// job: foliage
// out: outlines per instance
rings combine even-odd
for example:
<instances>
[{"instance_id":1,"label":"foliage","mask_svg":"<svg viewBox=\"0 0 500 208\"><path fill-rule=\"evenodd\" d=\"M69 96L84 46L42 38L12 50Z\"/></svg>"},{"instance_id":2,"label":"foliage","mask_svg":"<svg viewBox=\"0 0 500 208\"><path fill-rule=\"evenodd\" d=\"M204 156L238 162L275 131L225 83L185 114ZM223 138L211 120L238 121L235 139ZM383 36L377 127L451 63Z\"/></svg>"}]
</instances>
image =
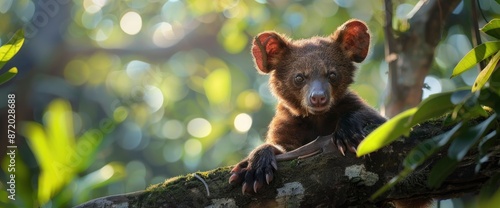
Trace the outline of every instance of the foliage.
<instances>
[{"instance_id":1,"label":"foliage","mask_svg":"<svg viewBox=\"0 0 500 208\"><path fill-rule=\"evenodd\" d=\"M6 44L1 46L0 49L0 69L10 60L16 55L21 48L24 42L24 31L22 30L18 30L14 35ZM18 73L18 69L15 67L13 67L6 72L0 75L0 85L5 83L11 79Z\"/></svg>"},{"instance_id":2,"label":"foliage","mask_svg":"<svg viewBox=\"0 0 500 208\"><path fill-rule=\"evenodd\" d=\"M123 118L119 120L109 120L101 124L100 128L93 129L86 132L76 140L73 131L73 112L68 101L57 99L50 103L46 110L44 120L45 125L34 122L24 122L22 133L27 139L28 144L32 150L40 166L40 175L38 179L38 192L35 198L41 205L45 205L52 199L51 205L57 207L62 206L72 199L81 204L83 193L88 193L95 188L109 184L124 177L124 166L115 162L108 163L98 170L92 173L87 174L77 181L74 179L78 174L87 169L94 160L100 145L106 135L112 131L115 127ZM77 191L70 195L64 194L63 190L70 190L75 188Z\"/></svg>"},{"instance_id":3,"label":"foliage","mask_svg":"<svg viewBox=\"0 0 500 208\"><path fill-rule=\"evenodd\" d=\"M492 56L488 64L479 74L471 89L464 90L462 89L433 95L426 99L417 107L401 113L388 121L370 134L358 147L358 156L364 155L379 149L400 138L400 136L409 133L412 127L422 122L438 118L445 119L454 127L444 133L421 143L409 153L403 163L404 169L401 173L371 197L375 198L393 186L413 171L428 158L445 146L449 145L447 156L436 162L429 175L428 180L429 187L439 187L446 177L455 169L458 162L462 160L467 153L475 148L479 151L476 172L480 170L482 164L488 161L488 156L492 151L492 144L498 140L498 133L499 129L498 120L500 113L500 71L496 70L500 57L500 41L493 41L479 45L466 54L453 70L452 78L459 75L478 63ZM494 19L484 26L481 31L495 38L500 39L500 19ZM498 187L494 189L488 189L484 195L490 195L494 192L500 193ZM480 123L476 122L478 117L482 117Z\"/></svg>"}]
</instances>

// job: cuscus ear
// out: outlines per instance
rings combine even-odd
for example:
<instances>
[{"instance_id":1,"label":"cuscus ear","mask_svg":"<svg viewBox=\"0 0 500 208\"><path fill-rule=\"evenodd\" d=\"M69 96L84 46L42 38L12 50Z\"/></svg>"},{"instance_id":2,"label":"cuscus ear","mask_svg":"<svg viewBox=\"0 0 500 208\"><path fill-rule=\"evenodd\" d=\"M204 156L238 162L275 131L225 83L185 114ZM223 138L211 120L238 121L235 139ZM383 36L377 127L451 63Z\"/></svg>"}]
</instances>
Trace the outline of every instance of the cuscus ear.
<instances>
[{"instance_id":1,"label":"cuscus ear","mask_svg":"<svg viewBox=\"0 0 500 208\"><path fill-rule=\"evenodd\" d=\"M369 49L370 40L370 36L368 28L365 23L359 20L355 19L351 19L343 24L332 34L332 38L339 43L342 49L346 55L350 60L358 63L363 61L366 57Z\"/></svg>"},{"instance_id":2,"label":"cuscus ear","mask_svg":"<svg viewBox=\"0 0 500 208\"><path fill-rule=\"evenodd\" d=\"M287 38L275 32L263 32L255 37L252 45L252 49L251 49L255 64L260 73L268 73L272 70L274 65L277 64L282 57L284 53L288 48L288 42Z\"/></svg>"}]
</instances>

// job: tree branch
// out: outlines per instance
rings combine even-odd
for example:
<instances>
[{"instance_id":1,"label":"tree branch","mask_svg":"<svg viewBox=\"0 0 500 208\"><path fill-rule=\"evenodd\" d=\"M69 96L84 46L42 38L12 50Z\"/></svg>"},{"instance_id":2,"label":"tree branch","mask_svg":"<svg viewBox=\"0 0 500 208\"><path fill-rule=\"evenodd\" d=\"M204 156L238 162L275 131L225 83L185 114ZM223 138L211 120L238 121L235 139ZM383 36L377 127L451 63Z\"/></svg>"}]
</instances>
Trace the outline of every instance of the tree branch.
<instances>
[{"instance_id":1,"label":"tree branch","mask_svg":"<svg viewBox=\"0 0 500 208\"><path fill-rule=\"evenodd\" d=\"M471 32L473 47L475 47L481 44L482 42L481 40L479 27L478 22L479 22L477 12L476 0L470 0L471 8L472 12L471 13L472 25ZM479 62L479 71L480 71L485 68L486 64L486 61L482 60L484 61Z\"/></svg>"},{"instance_id":2,"label":"tree branch","mask_svg":"<svg viewBox=\"0 0 500 208\"><path fill-rule=\"evenodd\" d=\"M477 158L477 152L473 152L465 157L458 167L444 182L441 187L431 190L425 185L427 176L434 163L447 154L446 150L441 150L406 179L374 202L367 200L373 193L399 173L401 169L401 162L408 153L417 143L442 133L447 130L441 121L433 121L416 126L408 138L396 142L366 157L357 158L352 154L343 157L338 151L325 152L306 158L279 162L279 168L272 183L258 194L250 195L242 195L240 186L233 186L228 183L230 167L225 167L205 172L200 172L170 179L163 183L153 185L144 191L100 198L78 206L79 208L94 207L110 207L114 206L127 207L273 207L314 207L318 206L339 207L355 206L380 207L388 201L399 199L440 198L456 197L469 193L477 193L482 184L493 174L500 170L498 163L500 159L500 143L495 147L488 164L484 164L482 169L478 174L474 173L474 169ZM207 185L211 195L207 191Z\"/></svg>"},{"instance_id":3,"label":"tree branch","mask_svg":"<svg viewBox=\"0 0 500 208\"><path fill-rule=\"evenodd\" d=\"M434 57L434 50L441 39L441 35L447 18L458 4L461 0L451 0L447 1L437 0L421 0L410 14L408 21L409 29L401 34L394 40L392 40L393 36L392 27L392 4L390 0L386 0L386 24L385 29L386 39L386 47L391 47L385 51L389 51L385 54L389 64L389 84L386 95L386 102L382 109L382 113L388 117L392 117L402 111L416 106L420 103L422 96L422 90L424 79L428 73ZM394 53L397 49L397 55Z\"/></svg>"}]
</instances>

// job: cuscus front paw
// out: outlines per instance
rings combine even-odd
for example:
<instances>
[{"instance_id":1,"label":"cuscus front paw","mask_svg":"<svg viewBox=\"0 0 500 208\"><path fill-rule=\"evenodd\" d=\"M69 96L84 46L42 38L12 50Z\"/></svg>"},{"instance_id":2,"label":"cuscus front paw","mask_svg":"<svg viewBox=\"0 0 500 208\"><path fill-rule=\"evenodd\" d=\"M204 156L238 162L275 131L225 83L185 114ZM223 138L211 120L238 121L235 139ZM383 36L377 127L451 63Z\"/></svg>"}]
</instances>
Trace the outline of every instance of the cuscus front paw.
<instances>
[{"instance_id":1,"label":"cuscus front paw","mask_svg":"<svg viewBox=\"0 0 500 208\"><path fill-rule=\"evenodd\" d=\"M274 173L277 169L277 164L273 147L264 147L262 148L258 148L251 153L248 158L244 160L239 163L232 169L231 174L229 181L230 184L242 184L242 194L249 193L257 193L264 185L264 183L269 184L273 179Z\"/></svg>"},{"instance_id":2,"label":"cuscus front paw","mask_svg":"<svg viewBox=\"0 0 500 208\"><path fill-rule=\"evenodd\" d=\"M366 137L367 133L363 128L362 126L355 125L351 125L349 130L347 131L342 129L332 135L333 142L341 153L341 154L345 156L345 151L348 150L351 152L356 154L357 150L357 147L362 140Z\"/></svg>"}]
</instances>

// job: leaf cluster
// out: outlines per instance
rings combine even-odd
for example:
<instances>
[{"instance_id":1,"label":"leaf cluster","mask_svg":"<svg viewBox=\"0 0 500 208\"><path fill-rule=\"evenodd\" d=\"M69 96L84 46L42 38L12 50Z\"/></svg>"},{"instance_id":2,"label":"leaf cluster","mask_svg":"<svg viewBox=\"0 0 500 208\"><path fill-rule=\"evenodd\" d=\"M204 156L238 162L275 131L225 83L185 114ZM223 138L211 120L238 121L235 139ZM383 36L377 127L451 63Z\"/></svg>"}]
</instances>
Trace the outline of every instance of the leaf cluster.
<instances>
[{"instance_id":1,"label":"leaf cluster","mask_svg":"<svg viewBox=\"0 0 500 208\"><path fill-rule=\"evenodd\" d=\"M438 188L453 171L469 151L479 151L475 171L479 173L482 165L486 163L495 150L491 147L498 143L498 134L500 130L498 120L500 113L500 73L497 66L500 59L500 19L494 19L484 26L480 31L498 40L484 43L474 48L463 57L453 70L452 78L470 69L481 61L488 60L487 66L480 72L471 88L467 89L458 89L454 91L435 94L422 101L419 106L407 110L397 115L375 130L359 145L357 153L360 156L373 152L399 139L403 136L408 136L414 126L435 119L440 118L445 120L445 128L451 129L444 133L424 141L415 147L406 157L403 162L404 169L392 180L373 195L372 199L378 197L414 171L429 158L444 147L448 147L446 156L434 163L426 182L432 188ZM482 191L482 195L492 196L494 192L499 192L498 188ZM496 175L492 179L500 177Z\"/></svg>"},{"instance_id":2,"label":"leaf cluster","mask_svg":"<svg viewBox=\"0 0 500 208\"><path fill-rule=\"evenodd\" d=\"M16 55L21 48L23 44L25 39L24 36L24 30L18 30L10 40L4 45L0 46L0 69L9 61ZM6 72L2 74L0 74L0 85L5 83L14 77L18 72L18 71L17 67L13 67Z\"/></svg>"},{"instance_id":3,"label":"leaf cluster","mask_svg":"<svg viewBox=\"0 0 500 208\"><path fill-rule=\"evenodd\" d=\"M89 193L98 188L103 187L119 180L122 180L125 176L125 168L121 163L115 162L109 162L94 172L83 174L95 160L102 142L107 134L114 130L115 126L123 120L109 119L101 122L100 127L88 130L78 137L73 132L74 127L73 122L73 111L69 102L63 99L55 99L48 105L44 119L44 125L33 121L26 121L22 123L21 135L24 136L40 167L40 174L38 178L38 187L36 195L31 198L36 198L39 205L44 205L51 204L56 207L64 206L69 201L80 203L86 200Z\"/></svg>"}]
</instances>

